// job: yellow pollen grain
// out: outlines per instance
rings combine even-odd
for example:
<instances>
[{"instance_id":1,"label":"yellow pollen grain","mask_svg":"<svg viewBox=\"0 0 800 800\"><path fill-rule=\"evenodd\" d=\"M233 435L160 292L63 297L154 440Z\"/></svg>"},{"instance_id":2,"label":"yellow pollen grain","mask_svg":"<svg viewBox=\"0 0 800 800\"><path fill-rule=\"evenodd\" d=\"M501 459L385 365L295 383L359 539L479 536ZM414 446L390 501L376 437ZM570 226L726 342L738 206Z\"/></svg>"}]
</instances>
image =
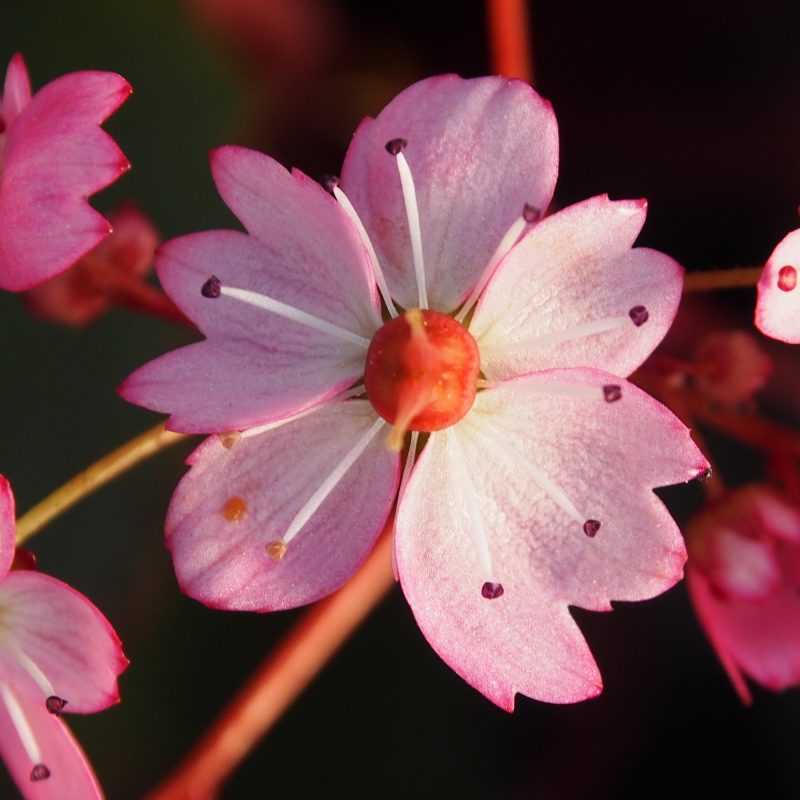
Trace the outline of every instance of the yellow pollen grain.
<instances>
[{"instance_id":1,"label":"yellow pollen grain","mask_svg":"<svg viewBox=\"0 0 800 800\"><path fill-rule=\"evenodd\" d=\"M279 539L271 542L266 545L266 553L275 562L282 560L286 553L287 549L287 545L284 541Z\"/></svg>"},{"instance_id":2,"label":"yellow pollen grain","mask_svg":"<svg viewBox=\"0 0 800 800\"><path fill-rule=\"evenodd\" d=\"M247 511L247 502L239 496L235 496L228 499L221 512L223 517L230 522L237 522L243 518Z\"/></svg>"},{"instance_id":3,"label":"yellow pollen grain","mask_svg":"<svg viewBox=\"0 0 800 800\"><path fill-rule=\"evenodd\" d=\"M241 435L239 431L233 431L225 433L219 434L218 437L221 444L227 449L231 449L238 443L241 438Z\"/></svg>"}]
</instances>

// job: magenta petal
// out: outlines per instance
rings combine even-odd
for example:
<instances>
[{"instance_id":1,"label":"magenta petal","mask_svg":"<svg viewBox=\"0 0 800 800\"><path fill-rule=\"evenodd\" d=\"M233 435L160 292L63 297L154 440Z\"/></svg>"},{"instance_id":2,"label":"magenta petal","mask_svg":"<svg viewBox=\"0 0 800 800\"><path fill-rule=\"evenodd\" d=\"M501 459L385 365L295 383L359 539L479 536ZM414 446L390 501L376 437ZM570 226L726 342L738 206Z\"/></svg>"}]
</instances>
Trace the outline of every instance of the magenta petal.
<instances>
[{"instance_id":1,"label":"magenta petal","mask_svg":"<svg viewBox=\"0 0 800 800\"><path fill-rule=\"evenodd\" d=\"M43 703L7 688L25 718L38 748L40 760L36 762L32 760L23 744L17 727L12 720L5 702L0 698L0 752L23 797L27 800L100 800L104 796L88 761L63 720L49 713ZM39 765L44 765L49 772L49 778L31 781L32 770Z\"/></svg>"},{"instance_id":2,"label":"magenta petal","mask_svg":"<svg viewBox=\"0 0 800 800\"><path fill-rule=\"evenodd\" d=\"M54 80L36 93L7 130L0 190L0 287L16 291L30 288L66 268L91 249L111 231L108 222L86 202L86 198L114 181L130 166L114 141L99 126L127 97L131 90L129 84L117 74L79 71Z\"/></svg>"},{"instance_id":3,"label":"magenta petal","mask_svg":"<svg viewBox=\"0 0 800 800\"><path fill-rule=\"evenodd\" d=\"M746 703L750 701L750 694L742 676L743 672L762 685L774 690L779 690L800 684L800 598L795 587L785 584L766 599L755 602L742 599L723 598L715 594L707 578L698 569L689 569L687 573L687 583L696 612L720 659L741 698Z\"/></svg>"},{"instance_id":4,"label":"magenta petal","mask_svg":"<svg viewBox=\"0 0 800 800\"><path fill-rule=\"evenodd\" d=\"M167 545L172 552L177 577L184 592L210 606L228 609L265 611L290 608L312 602L341 586L354 572L381 531L391 508L398 482L399 456L386 448L387 425L376 435L305 525L288 544L283 560L275 561L266 552L267 545L282 538L297 513L378 418L369 404L361 401L336 402L265 433L242 438L228 450L215 438L208 439L190 458L191 469L178 486L171 503L166 523Z\"/></svg>"},{"instance_id":5,"label":"magenta petal","mask_svg":"<svg viewBox=\"0 0 800 800\"><path fill-rule=\"evenodd\" d=\"M689 438L688 430L664 407L626 381L592 370L557 370L523 377L479 394L469 415L454 427L430 437L398 510L396 546L399 579L421 629L438 653L466 680L503 708L512 708L516 692L551 702L572 702L598 694L601 686L596 666L567 608L571 604L594 610L610 610L610 600L642 600L665 590L681 578L685 552L679 530L651 488L690 479L706 468L706 461ZM482 592L486 581L502 585L503 594L489 600ZM604 401L602 389L613 381L620 397L613 402ZM483 536L477 535L469 497L473 496ZM577 519L554 496L558 490L577 511ZM484 541L490 563L480 555Z\"/></svg>"},{"instance_id":6,"label":"magenta petal","mask_svg":"<svg viewBox=\"0 0 800 800\"><path fill-rule=\"evenodd\" d=\"M755 324L765 334L776 339L795 344L800 342L800 229L788 234L777 246L766 263L758 284L758 297L755 314Z\"/></svg>"},{"instance_id":7,"label":"magenta petal","mask_svg":"<svg viewBox=\"0 0 800 800\"><path fill-rule=\"evenodd\" d=\"M318 183L297 170L289 172L275 160L261 153L240 147L229 146L216 149L211 156L212 173L221 196L254 238L267 250L268 263L262 264L255 277L235 263L229 266L230 280L241 286L240 280L249 280L255 288L269 294L273 292L295 293L299 284L306 303L305 310L357 332L366 331L371 333L380 322L380 305L368 256L355 227L332 196ZM218 270L213 273L225 281Z\"/></svg>"},{"instance_id":8,"label":"magenta petal","mask_svg":"<svg viewBox=\"0 0 800 800\"><path fill-rule=\"evenodd\" d=\"M488 285L469 328L481 347L482 368L488 378L503 379L544 369L588 366L627 376L646 359L666 333L675 315L682 291L683 270L672 258L648 248L631 248L645 220L646 206L643 201L610 201L607 196L598 196L564 209L542 221L509 253Z\"/></svg>"},{"instance_id":9,"label":"magenta petal","mask_svg":"<svg viewBox=\"0 0 800 800\"><path fill-rule=\"evenodd\" d=\"M67 710L81 713L97 711L118 701L117 676L124 670L128 663L121 649L119 639L102 613L77 591L52 577L29 571L15 571L6 576L0 584L0 679L41 702L43 706L47 695L38 674L43 675L52 687L52 693L68 702Z\"/></svg>"},{"instance_id":10,"label":"magenta petal","mask_svg":"<svg viewBox=\"0 0 800 800\"><path fill-rule=\"evenodd\" d=\"M416 186L428 296L431 307L447 312L455 308L474 286L510 225L521 216L526 203L542 211L550 204L556 178L558 153L557 128L551 106L524 83L496 77L465 80L453 75L424 79L402 92L385 107L375 120L363 122L352 140L342 171L341 184L360 216L372 240L392 294L405 308L419 305L407 221L395 158L384 149L387 142L402 137L407 143L404 152Z\"/></svg>"},{"instance_id":11,"label":"magenta petal","mask_svg":"<svg viewBox=\"0 0 800 800\"><path fill-rule=\"evenodd\" d=\"M15 504L13 494L9 482L4 476L0 475L0 580L4 577L9 570L14 558L16 543L16 533Z\"/></svg>"},{"instance_id":12,"label":"magenta petal","mask_svg":"<svg viewBox=\"0 0 800 800\"><path fill-rule=\"evenodd\" d=\"M12 58L6 73L3 93L0 105L0 116L4 125L4 130L10 126L31 98L31 88L27 69L21 54L17 53Z\"/></svg>"}]
</instances>

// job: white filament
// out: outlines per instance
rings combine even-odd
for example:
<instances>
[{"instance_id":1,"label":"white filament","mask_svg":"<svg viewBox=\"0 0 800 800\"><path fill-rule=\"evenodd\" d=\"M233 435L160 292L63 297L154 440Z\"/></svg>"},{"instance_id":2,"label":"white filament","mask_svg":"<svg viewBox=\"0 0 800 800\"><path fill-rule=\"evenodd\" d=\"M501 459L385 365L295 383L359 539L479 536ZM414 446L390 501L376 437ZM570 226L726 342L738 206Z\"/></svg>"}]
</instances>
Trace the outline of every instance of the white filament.
<instances>
[{"instance_id":1,"label":"white filament","mask_svg":"<svg viewBox=\"0 0 800 800\"><path fill-rule=\"evenodd\" d=\"M2 646L10 653L43 693L45 697L56 695L52 685L46 676L35 662L17 647L6 640Z\"/></svg>"},{"instance_id":2,"label":"white filament","mask_svg":"<svg viewBox=\"0 0 800 800\"><path fill-rule=\"evenodd\" d=\"M360 346L366 349L369 345L369 340L359 335L267 296L249 290L223 286L219 289L221 294L284 317L320 331Z\"/></svg>"},{"instance_id":3,"label":"white filament","mask_svg":"<svg viewBox=\"0 0 800 800\"><path fill-rule=\"evenodd\" d=\"M396 319L399 315L390 295L388 287L376 253L366 230L361 220L349 199L339 186L334 186L333 191L334 196L344 211L354 224L365 247L369 254L375 280L385 304L391 317Z\"/></svg>"},{"instance_id":4,"label":"white filament","mask_svg":"<svg viewBox=\"0 0 800 800\"><path fill-rule=\"evenodd\" d=\"M317 404L284 418L241 431L241 438L249 438L280 427L317 411L326 406L336 402L354 397L364 393L365 389L363 383L346 390L324 402Z\"/></svg>"},{"instance_id":5,"label":"white filament","mask_svg":"<svg viewBox=\"0 0 800 800\"><path fill-rule=\"evenodd\" d=\"M466 512L469 519L468 527L473 539L480 564L486 580L492 582L496 582L484 521L476 502L476 495L474 487L465 465L463 453L456 434L450 428L442 432L447 438L451 451L451 462L455 479L460 486Z\"/></svg>"},{"instance_id":6,"label":"white filament","mask_svg":"<svg viewBox=\"0 0 800 800\"><path fill-rule=\"evenodd\" d=\"M412 254L419 295L419 308L428 309L428 302L425 281L425 275L421 233L418 207L414 182L409 166L402 152L397 152L396 161L400 179L408 223L412 249Z\"/></svg>"},{"instance_id":7,"label":"white filament","mask_svg":"<svg viewBox=\"0 0 800 800\"><path fill-rule=\"evenodd\" d=\"M531 337L518 341L490 343L481 343L481 350L485 352L502 353L512 352L519 349L529 350L538 346L548 346L574 340L615 330L631 322L628 317L609 317L585 322L563 330Z\"/></svg>"},{"instance_id":8,"label":"white filament","mask_svg":"<svg viewBox=\"0 0 800 800\"><path fill-rule=\"evenodd\" d=\"M41 763L41 754L33 731L19 703L9 687L4 683L0 683L0 694L13 724L19 736L22 745L30 761L35 765Z\"/></svg>"},{"instance_id":9,"label":"white filament","mask_svg":"<svg viewBox=\"0 0 800 800\"><path fill-rule=\"evenodd\" d=\"M524 216L519 216L512 224L504 235L473 290L461 309L455 317L455 321L462 322L477 301L500 262L517 242L526 229L529 223L525 220Z\"/></svg>"},{"instance_id":10,"label":"white filament","mask_svg":"<svg viewBox=\"0 0 800 800\"><path fill-rule=\"evenodd\" d=\"M419 432L415 430L411 430L410 443L403 471L400 485L398 493L398 504L402 499L415 461L416 449L418 440Z\"/></svg>"},{"instance_id":11,"label":"white filament","mask_svg":"<svg viewBox=\"0 0 800 800\"><path fill-rule=\"evenodd\" d=\"M382 418L378 418L367 432L363 434L353 447L342 459L319 487L306 502L296 515L289 525L281 541L287 544L295 537L341 480L349 469L368 446L378 432L386 424Z\"/></svg>"}]
</instances>

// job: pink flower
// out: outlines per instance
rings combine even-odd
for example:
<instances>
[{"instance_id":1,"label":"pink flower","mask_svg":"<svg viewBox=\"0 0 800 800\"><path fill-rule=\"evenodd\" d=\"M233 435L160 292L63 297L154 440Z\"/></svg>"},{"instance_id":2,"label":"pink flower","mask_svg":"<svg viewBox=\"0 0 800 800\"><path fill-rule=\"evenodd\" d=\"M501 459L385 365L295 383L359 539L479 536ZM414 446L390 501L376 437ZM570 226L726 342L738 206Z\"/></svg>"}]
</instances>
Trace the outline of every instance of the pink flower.
<instances>
[{"instance_id":1,"label":"pink flower","mask_svg":"<svg viewBox=\"0 0 800 800\"><path fill-rule=\"evenodd\" d=\"M334 198L299 171L288 172L267 156L231 146L211 156L217 189L248 231L212 231L183 237L164 245L156 269L167 292L208 338L146 364L120 387L126 399L171 414L170 426L181 431L217 433L195 451L167 515L167 540L183 591L213 607L264 611L306 604L336 589L352 574L377 537L398 495L402 445L411 438L396 515L395 550L398 577L422 631L443 659L494 702L511 710L516 692L557 703L581 700L602 690L598 669L567 606L609 611L609 598L639 600L658 594L680 578L686 553L678 529L650 488L691 479L708 466L680 421L622 377L643 362L671 324L681 292L682 270L665 254L631 247L645 219L645 203L596 197L537 222L551 198L557 170L557 131L551 107L522 82L445 76L422 81L407 89L355 133ZM430 435L411 473L420 433ZM385 301L384 325L376 282Z\"/></svg>"},{"instance_id":2,"label":"pink flower","mask_svg":"<svg viewBox=\"0 0 800 800\"><path fill-rule=\"evenodd\" d=\"M798 285L798 269L800 269L800 229L788 234L777 246L766 263L758 284L758 296L755 314L755 324L765 335L793 344L800 343L800 289Z\"/></svg>"},{"instance_id":3,"label":"pink flower","mask_svg":"<svg viewBox=\"0 0 800 800\"><path fill-rule=\"evenodd\" d=\"M44 86L32 98L28 75L22 57L18 54L11 59L0 104L0 288L15 291L28 289L69 267L110 233L111 229L107 220L88 205L85 198L115 181L130 165L113 140L98 126L130 95L131 87L120 75L103 72L76 72L61 77Z\"/></svg>"},{"instance_id":4,"label":"pink flower","mask_svg":"<svg viewBox=\"0 0 800 800\"><path fill-rule=\"evenodd\" d=\"M0 753L25 798L95 798L103 796L86 757L59 716L62 710L86 713L100 710L118 701L117 677L128 665L117 637L107 620L84 596L54 578L26 570L9 571L14 557L16 532L13 497L8 481L0 475L0 679Z\"/></svg>"},{"instance_id":5,"label":"pink flower","mask_svg":"<svg viewBox=\"0 0 800 800\"><path fill-rule=\"evenodd\" d=\"M126 298L122 291L127 281L142 278L150 272L159 236L152 223L144 214L132 205L124 205L108 215L114 232L65 272L57 275L25 293L24 302L29 311L37 317L75 327L87 325L105 313L115 300L124 303Z\"/></svg>"},{"instance_id":6,"label":"pink flower","mask_svg":"<svg viewBox=\"0 0 800 800\"><path fill-rule=\"evenodd\" d=\"M766 485L751 485L731 492L696 515L686 528L689 557L687 568L687 585L697 614L726 671L743 702L750 703L752 698L744 678L745 674L768 689L779 690L800 684L800 509L788 503Z\"/></svg>"}]
</instances>

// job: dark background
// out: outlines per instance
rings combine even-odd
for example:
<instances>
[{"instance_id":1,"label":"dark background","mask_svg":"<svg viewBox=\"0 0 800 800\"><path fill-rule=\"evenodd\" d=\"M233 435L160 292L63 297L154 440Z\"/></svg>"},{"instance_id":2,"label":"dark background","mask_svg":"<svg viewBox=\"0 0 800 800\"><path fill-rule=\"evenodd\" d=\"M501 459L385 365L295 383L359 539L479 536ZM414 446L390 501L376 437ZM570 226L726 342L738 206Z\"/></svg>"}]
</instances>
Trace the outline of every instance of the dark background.
<instances>
[{"instance_id":1,"label":"dark background","mask_svg":"<svg viewBox=\"0 0 800 800\"><path fill-rule=\"evenodd\" d=\"M619 606L613 614L576 613L603 671L606 688L601 698L571 707L548 706L520 697L514 716L498 710L441 664L419 633L399 591L395 591L236 774L224 797L305 796L347 792L352 797L566 798L656 798L738 791L765 797L796 797L800 779L800 691L776 695L756 689L754 707L742 708L696 623L682 585L652 602ZM214 191L207 164L208 148L228 142L255 146L314 175L337 171L353 128L410 82L446 70L472 77L489 71L483 3L410 0L381 7L370 1L267 3L270 23L245 25L252 42L225 37L222 23L204 24L192 3L29 0L0 9L0 62L22 51L36 87L65 72L84 68L116 70L132 81L136 93L107 125L133 163L132 172L93 201L102 211L131 198L150 214L165 237L234 223ZM800 51L796 2L611 2L532 2L537 89L553 102L561 130L561 175L555 201L561 206L600 192L651 200L642 243L667 251L691 269L762 263L780 238L800 223ZM75 585L103 609L119 631L132 664L121 680L122 704L96 716L69 719L111 799L139 797L165 775L297 618L298 612L263 616L212 612L179 594L162 541L162 520L188 446L155 458L56 521L33 541L41 569ZM119 310L82 332L32 321L12 294L0 298L0 470L11 479L22 512L87 464L156 422L155 417L118 399L113 389L135 366L190 339L188 332ZM692 301L679 318L674 348L686 347L701 334L720 325L750 326L755 293L744 290ZM768 343L778 363L773 387L762 400L766 413L797 419L797 354L787 345ZM713 437L710 444L731 484L759 477L758 456ZM701 500L696 485L665 493L679 521ZM15 797L7 778L0 792Z\"/></svg>"}]
</instances>

